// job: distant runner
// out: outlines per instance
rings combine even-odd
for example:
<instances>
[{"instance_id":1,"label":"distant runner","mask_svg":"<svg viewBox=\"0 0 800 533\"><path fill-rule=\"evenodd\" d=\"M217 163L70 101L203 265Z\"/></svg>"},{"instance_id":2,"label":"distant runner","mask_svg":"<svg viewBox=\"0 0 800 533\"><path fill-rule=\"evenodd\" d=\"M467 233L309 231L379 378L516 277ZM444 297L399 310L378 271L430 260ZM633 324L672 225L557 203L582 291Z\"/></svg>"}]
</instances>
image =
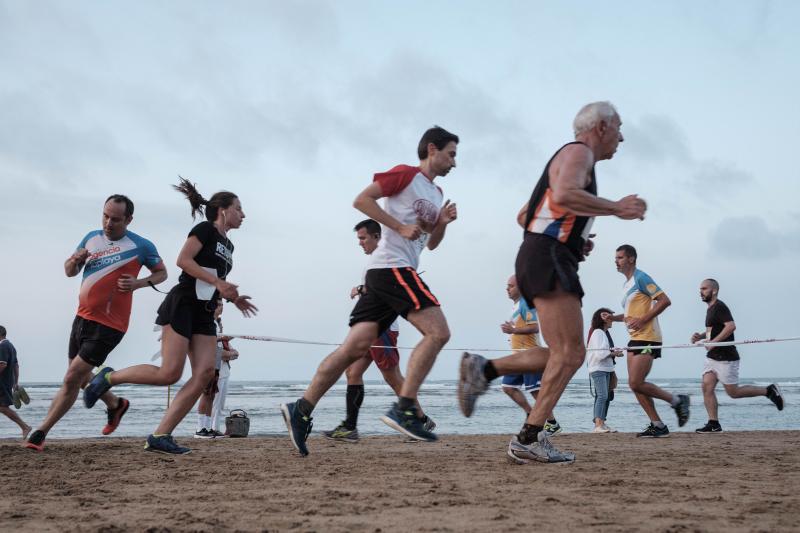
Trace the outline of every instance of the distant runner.
<instances>
[{"instance_id":1,"label":"distant runner","mask_svg":"<svg viewBox=\"0 0 800 533\"><path fill-rule=\"evenodd\" d=\"M695 429L697 433L706 434L721 433L722 429L718 414L718 403L715 392L717 382L721 382L728 396L734 399L761 396L765 396L781 411L784 406L783 396L777 384L772 384L766 387L739 385L739 374L740 358L736 346L720 346L716 347L706 347L707 355L703 371L702 384L704 402L709 418L705 426ZM691 343L704 342L713 343L734 341L735 322L729 309L725 303L718 299L719 285L716 280L710 278L703 281L700 286L700 299L707 304L707 312L705 322L706 330L702 333L693 333Z\"/></svg>"}]
</instances>

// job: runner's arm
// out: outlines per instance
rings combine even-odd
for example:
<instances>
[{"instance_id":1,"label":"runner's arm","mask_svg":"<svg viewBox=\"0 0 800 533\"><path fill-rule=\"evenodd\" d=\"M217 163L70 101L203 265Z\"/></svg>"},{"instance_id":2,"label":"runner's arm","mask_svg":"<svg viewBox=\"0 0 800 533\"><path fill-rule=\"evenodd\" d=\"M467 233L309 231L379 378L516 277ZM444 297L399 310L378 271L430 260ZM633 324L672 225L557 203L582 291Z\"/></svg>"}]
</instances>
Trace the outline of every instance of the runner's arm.
<instances>
[{"instance_id":1,"label":"runner's arm","mask_svg":"<svg viewBox=\"0 0 800 533\"><path fill-rule=\"evenodd\" d=\"M427 246L429 250L434 250L440 244L444 237L447 225L457 219L457 209L455 203L450 203L449 198L441 208L439 217L435 227L431 233Z\"/></svg>"},{"instance_id":2,"label":"runner's arm","mask_svg":"<svg viewBox=\"0 0 800 533\"><path fill-rule=\"evenodd\" d=\"M73 277L80 273L89 255L88 250L81 248L77 250L65 261L64 266L66 276Z\"/></svg>"},{"instance_id":3,"label":"runner's arm","mask_svg":"<svg viewBox=\"0 0 800 533\"><path fill-rule=\"evenodd\" d=\"M239 296L236 285L229 283L204 269L194 259L201 250L203 245L199 239L195 236L191 234L186 240L177 258L176 265L193 278L201 280L216 287L219 291L221 296L228 300L235 300Z\"/></svg>"},{"instance_id":4,"label":"runner's arm","mask_svg":"<svg viewBox=\"0 0 800 533\"><path fill-rule=\"evenodd\" d=\"M653 300L657 303L646 313L639 317L629 317L626 321L628 328L634 330L638 330L645 326L644 325L652 320L662 313L665 309L671 305L671 301L664 291L653 297Z\"/></svg>"},{"instance_id":5,"label":"runner's arm","mask_svg":"<svg viewBox=\"0 0 800 533\"><path fill-rule=\"evenodd\" d=\"M568 209L575 215L584 216L597 216L612 215L625 219L643 218L647 205L635 195L629 195L618 201L611 201L594 195L584 190L588 183L594 162L594 158L588 147L581 145L571 145L563 149L554 162L550 182L550 187L553 192L553 201L557 204Z\"/></svg>"},{"instance_id":6,"label":"runner's arm","mask_svg":"<svg viewBox=\"0 0 800 533\"><path fill-rule=\"evenodd\" d=\"M379 223L393 230L408 240L416 240L421 235L422 231L420 227L416 224L408 225L401 224L399 221L390 215L378 204L378 200L384 196L379 183L373 182L362 191L355 199L352 206Z\"/></svg>"},{"instance_id":7,"label":"runner's arm","mask_svg":"<svg viewBox=\"0 0 800 533\"><path fill-rule=\"evenodd\" d=\"M118 287L124 291L131 291L146 287L150 284L155 285L162 283L167 279L168 275L166 268L163 261L149 268L151 275L143 278L137 279L130 275L122 275L118 281Z\"/></svg>"},{"instance_id":8,"label":"runner's arm","mask_svg":"<svg viewBox=\"0 0 800 533\"><path fill-rule=\"evenodd\" d=\"M708 341L710 343L723 342L723 340L731 335L735 330L736 326L734 321L724 322L724 326L718 335Z\"/></svg>"}]
</instances>

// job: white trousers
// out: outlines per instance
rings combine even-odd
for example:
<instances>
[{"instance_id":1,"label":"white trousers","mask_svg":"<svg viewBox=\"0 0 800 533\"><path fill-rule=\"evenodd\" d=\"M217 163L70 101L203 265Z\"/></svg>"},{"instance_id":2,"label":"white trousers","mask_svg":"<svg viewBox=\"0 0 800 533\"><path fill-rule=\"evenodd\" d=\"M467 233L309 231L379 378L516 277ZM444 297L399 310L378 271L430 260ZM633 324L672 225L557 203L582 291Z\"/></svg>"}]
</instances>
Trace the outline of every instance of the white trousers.
<instances>
[{"instance_id":1,"label":"white trousers","mask_svg":"<svg viewBox=\"0 0 800 533\"><path fill-rule=\"evenodd\" d=\"M229 376L221 376L219 378L217 383L218 391L214 398L211 414L211 429L219 431L220 422L224 422L226 415L224 412L226 397L228 389Z\"/></svg>"}]
</instances>

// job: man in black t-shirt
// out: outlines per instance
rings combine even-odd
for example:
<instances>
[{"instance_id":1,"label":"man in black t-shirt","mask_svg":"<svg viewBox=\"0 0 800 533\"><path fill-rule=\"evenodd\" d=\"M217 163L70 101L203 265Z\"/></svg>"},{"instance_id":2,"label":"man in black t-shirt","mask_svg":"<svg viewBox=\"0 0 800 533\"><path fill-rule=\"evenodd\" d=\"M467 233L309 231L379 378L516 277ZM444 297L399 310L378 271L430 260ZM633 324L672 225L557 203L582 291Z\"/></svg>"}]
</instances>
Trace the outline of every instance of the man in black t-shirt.
<instances>
[{"instance_id":1,"label":"man in black t-shirt","mask_svg":"<svg viewBox=\"0 0 800 533\"><path fill-rule=\"evenodd\" d=\"M765 396L777 406L778 410L783 410L783 398L777 384L772 384L767 387L739 386L739 353L734 345L728 346L706 346L707 356L702 379L702 387L704 402L709 418L707 424L695 431L703 434L723 432L718 417L718 404L715 392L717 381L722 382L726 392L733 399L739 398ZM694 333L691 338L691 342L716 343L730 342L734 341L735 322L729 309L717 296L719 291L718 281L708 278L700 284L700 297L708 306L705 323L706 329L705 333Z\"/></svg>"},{"instance_id":2,"label":"man in black t-shirt","mask_svg":"<svg viewBox=\"0 0 800 533\"><path fill-rule=\"evenodd\" d=\"M0 325L0 412L18 425L22 431L22 439L26 438L31 429L10 407L14 402L14 390L18 387L19 369L15 348L12 344L6 337L6 329ZM15 405L19 406L19 402Z\"/></svg>"}]
</instances>

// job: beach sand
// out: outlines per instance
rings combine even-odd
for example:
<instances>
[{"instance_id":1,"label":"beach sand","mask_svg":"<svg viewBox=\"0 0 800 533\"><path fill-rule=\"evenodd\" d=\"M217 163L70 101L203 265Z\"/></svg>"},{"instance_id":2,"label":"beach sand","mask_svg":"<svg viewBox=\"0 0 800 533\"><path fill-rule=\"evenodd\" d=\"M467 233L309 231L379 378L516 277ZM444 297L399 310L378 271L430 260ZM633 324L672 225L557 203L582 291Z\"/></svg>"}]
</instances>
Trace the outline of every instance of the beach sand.
<instances>
[{"instance_id":1,"label":"beach sand","mask_svg":"<svg viewBox=\"0 0 800 533\"><path fill-rule=\"evenodd\" d=\"M364 437L356 444L333 443L315 436L309 440L311 455L303 459L294 453L286 437L207 440L177 439L195 449L187 456L174 457L142 452L143 439L119 438L49 441L43 454L23 449L17 441L0 440L5 495L0 499L0 531L263 531L496 531L501 530L700 531L797 531L800 527L800 431L724 433L720 435L673 434L669 439L637 439L633 434L573 434L554 437L557 446L574 451L578 460L572 465L514 465L506 461L507 436L443 436L437 444L407 443L395 436Z\"/></svg>"}]
</instances>

